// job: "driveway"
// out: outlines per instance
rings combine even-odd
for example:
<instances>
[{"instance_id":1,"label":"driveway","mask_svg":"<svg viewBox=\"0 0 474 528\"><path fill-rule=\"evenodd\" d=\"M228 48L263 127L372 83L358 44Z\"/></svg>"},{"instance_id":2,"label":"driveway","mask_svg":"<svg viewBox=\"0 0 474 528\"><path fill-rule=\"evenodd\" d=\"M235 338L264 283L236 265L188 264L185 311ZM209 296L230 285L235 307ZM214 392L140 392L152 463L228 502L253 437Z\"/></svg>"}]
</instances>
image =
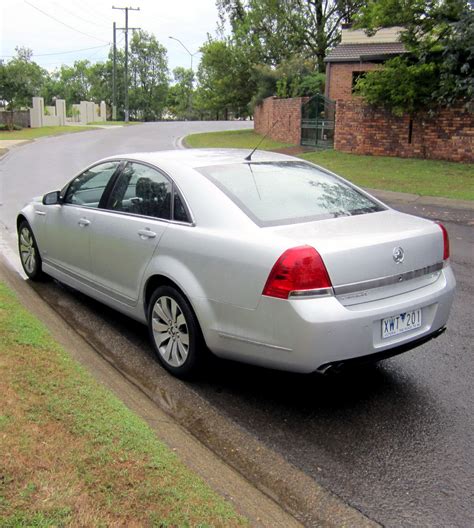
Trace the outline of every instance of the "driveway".
<instances>
[{"instance_id":1,"label":"driveway","mask_svg":"<svg viewBox=\"0 0 474 528\"><path fill-rule=\"evenodd\" d=\"M202 381L190 385L170 378L154 360L144 327L56 283L41 285L34 289L106 357L195 435L251 478L258 474L258 463L263 459L275 482L274 494L284 493L284 483L293 482L294 474L282 472L283 462L312 481L321 485L373 520L390 527L435 526L466 528L474 525L474 337L472 300L474 296L474 234L472 212L406 204L394 206L405 211L435 219L444 218L451 237L452 261L458 284L458 290L447 332L437 340L376 366L329 378L287 374L216 360ZM4 200L8 199L0 209L0 220L11 230L17 206L28 197L56 187L70 176L71 172L99 157L116 152L170 147L178 136L205 126L226 128L224 123L166 123L106 132L101 131L38 142L11 152L3 163ZM313 526L310 516L301 520Z\"/></svg>"}]
</instances>

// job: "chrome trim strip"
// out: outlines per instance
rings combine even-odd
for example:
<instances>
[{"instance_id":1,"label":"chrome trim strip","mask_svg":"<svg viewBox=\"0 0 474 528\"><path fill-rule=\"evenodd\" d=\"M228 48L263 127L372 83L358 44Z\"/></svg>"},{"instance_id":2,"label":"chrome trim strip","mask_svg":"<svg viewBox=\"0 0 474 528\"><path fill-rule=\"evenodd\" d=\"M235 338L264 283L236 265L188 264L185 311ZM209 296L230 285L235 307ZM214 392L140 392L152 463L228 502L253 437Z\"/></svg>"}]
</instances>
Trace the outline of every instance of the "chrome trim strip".
<instances>
[{"instance_id":1,"label":"chrome trim strip","mask_svg":"<svg viewBox=\"0 0 474 528\"><path fill-rule=\"evenodd\" d=\"M225 338L248 343L273 349L281 350L287 352L292 352L292 349L276 345L266 343L238 336L224 332L218 332L218 336Z\"/></svg>"},{"instance_id":2,"label":"chrome trim strip","mask_svg":"<svg viewBox=\"0 0 474 528\"><path fill-rule=\"evenodd\" d=\"M444 266L444 262L440 262L420 269L394 275L353 283L343 285L334 287L335 295L343 295L360 291L376 288L407 281L442 270Z\"/></svg>"},{"instance_id":3,"label":"chrome trim strip","mask_svg":"<svg viewBox=\"0 0 474 528\"><path fill-rule=\"evenodd\" d=\"M167 224L179 225L187 227L195 227L196 223L191 223L149 216L126 212L123 211L113 210L103 208L91 207L86 206L77 204L64 203L59 205L63 207L72 207L109 214L113 215L128 216L149 220L166 223Z\"/></svg>"},{"instance_id":4,"label":"chrome trim strip","mask_svg":"<svg viewBox=\"0 0 474 528\"><path fill-rule=\"evenodd\" d=\"M332 288L322 288L318 289L308 290L294 291L290 292L288 299L311 298L316 298L333 296L334 292Z\"/></svg>"}]
</instances>

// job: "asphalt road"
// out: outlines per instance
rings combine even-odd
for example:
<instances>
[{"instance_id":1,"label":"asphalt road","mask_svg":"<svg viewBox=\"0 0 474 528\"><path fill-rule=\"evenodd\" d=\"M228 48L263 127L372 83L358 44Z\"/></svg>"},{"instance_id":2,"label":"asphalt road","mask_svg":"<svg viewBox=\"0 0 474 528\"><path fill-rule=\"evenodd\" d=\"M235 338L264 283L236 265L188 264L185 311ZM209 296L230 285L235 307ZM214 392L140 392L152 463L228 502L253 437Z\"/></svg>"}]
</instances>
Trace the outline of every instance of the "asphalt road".
<instances>
[{"instance_id":1,"label":"asphalt road","mask_svg":"<svg viewBox=\"0 0 474 528\"><path fill-rule=\"evenodd\" d=\"M56 283L43 284L36 290L84 335L88 335L125 372L136 372L149 393L164 401L172 414L179 415L178 395L162 389L172 383L173 390L196 396L195 416L200 416L202 403L228 418L243 431L370 518L390 527L433 526L468 528L474 525L474 391L473 320L474 221L472 213L446 208L396 204L396 208L431 218L443 219L451 236L452 262L458 283L457 294L447 332L435 341L378 365L326 378L287 374L216 360L203 379L191 385L171 380L154 361L145 328ZM2 164L3 204L0 208L0 221L10 230L16 209L30 195L55 187L77 169L98 157L123 150L148 150L155 140L155 148L171 148L175 138L197 124L162 124L104 132L94 132L39 142L11 152ZM198 438L204 429L204 424L187 419Z\"/></svg>"}]
</instances>

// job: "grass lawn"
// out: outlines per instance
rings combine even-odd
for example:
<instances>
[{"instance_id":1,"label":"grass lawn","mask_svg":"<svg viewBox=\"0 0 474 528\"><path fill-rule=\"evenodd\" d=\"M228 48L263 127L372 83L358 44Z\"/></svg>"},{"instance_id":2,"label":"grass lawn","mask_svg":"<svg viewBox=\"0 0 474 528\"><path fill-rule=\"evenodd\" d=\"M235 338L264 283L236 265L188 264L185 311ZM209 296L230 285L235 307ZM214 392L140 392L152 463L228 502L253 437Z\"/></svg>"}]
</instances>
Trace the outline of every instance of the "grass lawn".
<instances>
[{"instance_id":1,"label":"grass lawn","mask_svg":"<svg viewBox=\"0 0 474 528\"><path fill-rule=\"evenodd\" d=\"M142 124L142 122L130 121L131 122L119 121L108 121L104 122L99 121L95 122L89 123L89 125L111 126L118 126L118 125L122 126L137 125Z\"/></svg>"},{"instance_id":2,"label":"grass lawn","mask_svg":"<svg viewBox=\"0 0 474 528\"><path fill-rule=\"evenodd\" d=\"M156 439L154 432L113 395L97 382L62 349L52 339L45 327L22 307L11 292L0 282L0 516L2 528L24 527L83 526L93 527L112 526L221 526L230 527L246 525L246 520L238 516L230 505L212 491L203 481L184 466L168 447Z\"/></svg>"},{"instance_id":3,"label":"grass lawn","mask_svg":"<svg viewBox=\"0 0 474 528\"><path fill-rule=\"evenodd\" d=\"M58 135L77 132L81 132L94 129L93 127L75 126L51 126L53 127L29 128L25 128L21 130L8 131L0 130L0 140L34 139L46 136Z\"/></svg>"},{"instance_id":4,"label":"grass lawn","mask_svg":"<svg viewBox=\"0 0 474 528\"><path fill-rule=\"evenodd\" d=\"M185 141L188 146L194 148L218 147L227 148L238 148L253 149L263 137L252 130L237 130L231 131L204 133L194 134L186 136ZM259 150L272 150L291 146L290 144L278 142L266 138L259 147Z\"/></svg>"},{"instance_id":5,"label":"grass lawn","mask_svg":"<svg viewBox=\"0 0 474 528\"><path fill-rule=\"evenodd\" d=\"M355 155L331 150L303 154L301 157L325 167L343 176L358 185L364 187L409 193L427 196L444 197L455 199L474 200L474 165L452 162L404 158Z\"/></svg>"},{"instance_id":6,"label":"grass lawn","mask_svg":"<svg viewBox=\"0 0 474 528\"><path fill-rule=\"evenodd\" d=\"M341 175L358 185L365 187L431 196L468 200L474 200L474 164L390 157L362 156L329 150L301 154L301 157L325 167ZM185 142L192 147L231 147L254 148L261 136L249 130L244 130L233 132L221 132L194 134L186 137ZM290 145L279 143L266 139L259 149L270 150L282 148Z\"/></svg>"}]
</instances>

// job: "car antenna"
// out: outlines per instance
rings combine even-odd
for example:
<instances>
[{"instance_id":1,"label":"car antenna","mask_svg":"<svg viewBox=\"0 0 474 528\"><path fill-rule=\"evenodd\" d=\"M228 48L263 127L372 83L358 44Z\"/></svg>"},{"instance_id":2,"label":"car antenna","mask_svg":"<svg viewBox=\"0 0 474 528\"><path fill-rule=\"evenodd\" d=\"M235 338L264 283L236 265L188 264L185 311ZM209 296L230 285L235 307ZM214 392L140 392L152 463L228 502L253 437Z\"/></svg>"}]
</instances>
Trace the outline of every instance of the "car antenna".
<instances>
[{"instance_id":1,"label":"car antenna","mask_svg":"<svg viewBox=\"0 0 474 528\"><path fill-rule=\"evenodd\" d=\"M264 141L275 126L281 119L281 117L274 122L272 126L267 132L260 140L250 154L243 159L246 161L251 161L252 156L261 144Z\"/></svg>"}]
</instances>

